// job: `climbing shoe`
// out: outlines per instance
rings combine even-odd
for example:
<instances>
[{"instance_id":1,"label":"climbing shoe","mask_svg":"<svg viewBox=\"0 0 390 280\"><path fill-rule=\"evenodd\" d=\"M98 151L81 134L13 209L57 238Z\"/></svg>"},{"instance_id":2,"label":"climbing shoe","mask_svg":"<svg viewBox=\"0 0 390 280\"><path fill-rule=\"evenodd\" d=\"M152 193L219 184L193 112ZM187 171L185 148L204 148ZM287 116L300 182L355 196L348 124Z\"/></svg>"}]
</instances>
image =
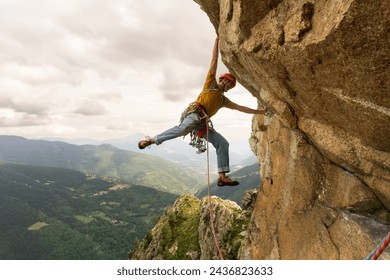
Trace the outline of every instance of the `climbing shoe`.
<instances>
[{"instance_id":1,"label":"climbing shoe","mask_svg":"<svg viewBox=\"0 0 390 280\"><path fill-rule=\"evenodd\" d=\"M150 149L150 145L154 143L153 142L151 138L147 136L146 135L145 139L140 140L138 144L139 149L146 149L144 148L149 147Z\"/></svg>"},{"instance_id":2,"label":"climbing shoe","mask_svg":"<svg viewBox=\"0 0 390 280\"><path fill-rule=\"evenodd\" d=\"M220 178L219 178L217 183L218 187L229 186L234 186L239 185L239 182L237 181L231 181L228 179L230 178L226 177L229 181L225 181Z\"/></svg>"}]
</instances>

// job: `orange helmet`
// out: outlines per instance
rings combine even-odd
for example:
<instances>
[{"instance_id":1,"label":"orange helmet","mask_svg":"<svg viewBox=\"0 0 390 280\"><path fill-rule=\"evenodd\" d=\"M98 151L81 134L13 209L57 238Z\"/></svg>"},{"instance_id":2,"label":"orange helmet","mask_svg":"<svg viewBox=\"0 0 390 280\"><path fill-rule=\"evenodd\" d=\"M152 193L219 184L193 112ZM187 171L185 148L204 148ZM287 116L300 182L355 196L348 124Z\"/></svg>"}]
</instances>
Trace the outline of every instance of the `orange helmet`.
<instances>
[{"instance_id":1,"label":"orange helmet","mask_svg":"<svg viewBox=\"0 0 390 280\"><path fill-rule=\"evenodd\" d=\"M232 74L228 73L224 73L226 74L222 74L219 78L219 80L224 79L222 78L226 78L233 83L233 88L236 84L236 80L235 78Z\"/></svg>"}]
</instances>

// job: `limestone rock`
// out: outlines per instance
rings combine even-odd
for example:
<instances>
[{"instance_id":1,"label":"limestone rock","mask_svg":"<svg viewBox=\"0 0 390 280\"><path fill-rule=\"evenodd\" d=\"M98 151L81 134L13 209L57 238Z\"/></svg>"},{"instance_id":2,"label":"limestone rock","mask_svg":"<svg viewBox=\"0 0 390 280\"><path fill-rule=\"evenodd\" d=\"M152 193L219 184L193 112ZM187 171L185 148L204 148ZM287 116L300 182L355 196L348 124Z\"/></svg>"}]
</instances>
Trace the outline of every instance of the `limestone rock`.
<instances>
[{"instance_id":1,"label":"limestone rock","mask_svg":"<svg viewBox=\"0 0 390 280\"><path fill-rule=\"evenodd\" d=\"M129 258L134 259L150 260L165 259L198 259L207 260L211 259L220 260L219 248L224 259L237 259L244 237L250 213L249 211L243 211L235 202L228 200L223 200L217 197L211 197L212 213L210 217L210 206L208 196L201 201L192 195L182 195L175 203L159 220L156 225L138 245L136 249L129 254ZM216 246L213 230L213 225L215 230L218 248ZM212 227L211 218L213 222Z\"/></svg>"},{"instance_id":2,"label":"limestone rock","mask_svg":"<svg viewBox=\"0 0 390 280\"><path fill-rule=\"evenodd\" d=\"M166 214L161 217L155 226L139 244L136 249L129 254L129 258L133 259L152 260L181 259L199 259L199 254L198 233L200 200L191 195L185 195L177 199L173 206L167 210Z\"/></svg>"},{"instance_id":3,"label":"limestone rock","mask_svg":"<svg viewBox=\"0 0 390 280\"><path fill-rule=\"evenodd\" d=\"M257 100L260 105L268 109L268 115L254 117L250 144L260 163L262 181L247 233L245 244L240 250L240 258L267 259L361 259L372 250L390 229L390 43L389 39L390 21L390 9L387 0L370 1L352 0L269 0L262 1L245 0L195 0L207 14L219 35L222 59L229 69ZM390 259L388 252L381 257Z\"/></svg>"}]
</instances>

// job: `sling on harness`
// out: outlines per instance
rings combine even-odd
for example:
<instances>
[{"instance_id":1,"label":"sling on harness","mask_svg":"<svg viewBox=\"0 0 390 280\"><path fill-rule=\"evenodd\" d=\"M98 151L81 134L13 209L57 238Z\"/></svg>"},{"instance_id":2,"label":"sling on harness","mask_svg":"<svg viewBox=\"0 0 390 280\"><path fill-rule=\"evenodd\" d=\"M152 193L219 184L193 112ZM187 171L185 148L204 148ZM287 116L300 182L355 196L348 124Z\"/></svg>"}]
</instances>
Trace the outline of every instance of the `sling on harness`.
<instances>
[{"instance_id":1,"label":"sling on harness","mask_svg":"<svg viewBox=\"0 0 390 280\"><path fill-rule=\"evenodd\" d=\"M181 123L189 114L194 113L196 113L199 117L200 121L205 120L206 124L206 126L203 130L195 131L196 130L191 131L190 136L191 137L189 145L197 149L197 153L200 154L206 151L206 141L203 137L206 132L208 128L207 126L212 127L212 124L210 120L204 107L201 105L197 103L191 103L187 108L182 114L180 121Z\"/></svg>"}]
</instances>

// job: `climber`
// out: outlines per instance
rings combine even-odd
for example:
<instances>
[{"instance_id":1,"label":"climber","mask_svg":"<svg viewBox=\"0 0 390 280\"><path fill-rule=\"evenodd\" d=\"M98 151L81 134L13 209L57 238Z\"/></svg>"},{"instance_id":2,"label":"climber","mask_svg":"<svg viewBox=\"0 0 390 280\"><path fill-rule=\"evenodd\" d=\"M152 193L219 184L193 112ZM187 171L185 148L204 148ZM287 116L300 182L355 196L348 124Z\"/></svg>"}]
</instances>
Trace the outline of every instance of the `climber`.
<instances>
[{"instance_id":1,"label":"climber","mask_svg":"<svg viewBox=\"0 0 390 280\"><path fill-rule=\"evenodd\" d=\"M236 104L223 95L237 84L234 76L229 73L224 74L220 76L217 83L216 76L219 48L219 38L217 37L214 44L211 63L205 83L202 91L195 102L191 103L183 113L180 125L173 127L153 137L146 137L137 143L139 148L143 149L153 144L160 145L165 141L189 134L189 133L194 132L200 137L209 141L215 147L217 155L218 175L218 186L235 186L240 183L233 180L225 174L230 172L229 163L229 144L227 140L212 127L209 127L208 136L205 133L209 118L216 114L219 109L224 107L250 114L263 114L266 110L256 110Z\"/></svg>"}]
</instances>

